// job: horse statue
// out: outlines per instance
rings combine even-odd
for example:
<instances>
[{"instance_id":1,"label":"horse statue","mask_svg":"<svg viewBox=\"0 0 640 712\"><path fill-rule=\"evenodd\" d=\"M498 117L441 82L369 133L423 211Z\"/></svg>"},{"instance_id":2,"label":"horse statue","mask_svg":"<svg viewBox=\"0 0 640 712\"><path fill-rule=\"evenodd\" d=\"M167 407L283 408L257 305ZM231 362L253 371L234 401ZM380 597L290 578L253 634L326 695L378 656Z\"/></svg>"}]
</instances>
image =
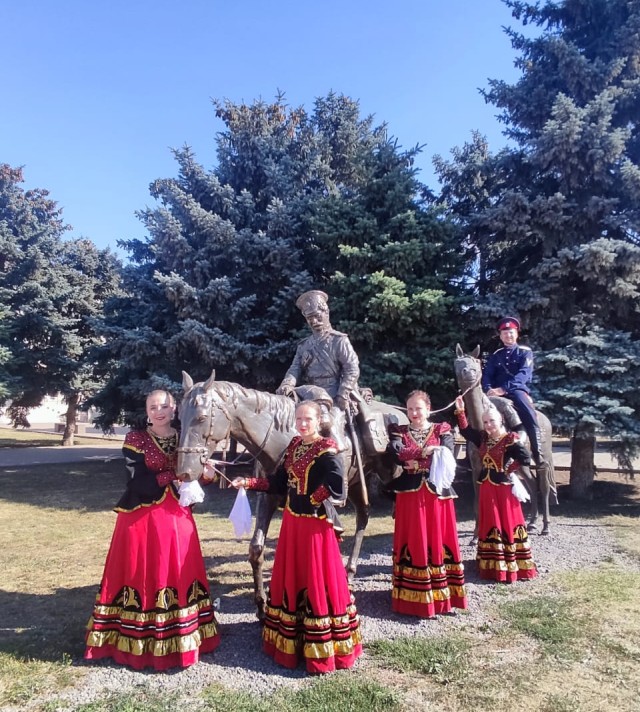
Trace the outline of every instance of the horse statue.
<instances>
[{"instance_id":1,"label":"horse statue","mask_svg":"<svg viewBox=\"0 0 640 712\"><path fill-rule=\"evenodd\" d=\"M183 384L184 396L180 405L181 430L176 471L184 478L190 480L197 479L202 473L203 465L221 442L233 437L254 457L265 473L273 472L281 462L286 447L295 434L295 403L290 397L246 388L234 383L215 380L215 370L206 382L195 383L187 373L183 372ZM374 454L354 447L354 439L362 440L352 429L345 438L347 448L341 453L348 483L348 499L356 511L356 533L346 569L350 581L354 577L365 531L369 520L369 505L365 481L374 473L384 482L389 482L397 470L395 464L383 452ZM255 529L249 546L249 560L253 569L254 595L258 618L264 619L266 600L263 578L264 546L269 524L281 498L260 492L257 496ZM406 415L398 408L372 400L367 407L379 414L385 423L407 423Z\"/></svg>"},{"instance_id":2,"label":"horse statue","mask_svg":"<svg viewBox=\"0 0 640 712\"><path fill-rule=\"evenodd\" d=\"M479 345L471 354L465 354L459 344L456 347L456 358L454 362L454 370L458 386L463 396L469 424L478 430L482 430L482 412L492 405L500 412L508 429L513 430L521 424L515 409L507 398L499 397L488 397L482 392L481 383L482 372L479 358L480 350ZM549 535L549 502L557 503L552 447L552 427L548 418L540 412L536 411L541 434L541 450L545 464L537 468L535 478L528 466L519 470L530 494L531 500L527 530L531 532L537 531L537 521L539 514L539 494L542 500L543 535ZM466 443L474 482L474 490L477 489L477 481L481 468L481 462L477 447L471 443Z\"/></svg>"}]
</instances>

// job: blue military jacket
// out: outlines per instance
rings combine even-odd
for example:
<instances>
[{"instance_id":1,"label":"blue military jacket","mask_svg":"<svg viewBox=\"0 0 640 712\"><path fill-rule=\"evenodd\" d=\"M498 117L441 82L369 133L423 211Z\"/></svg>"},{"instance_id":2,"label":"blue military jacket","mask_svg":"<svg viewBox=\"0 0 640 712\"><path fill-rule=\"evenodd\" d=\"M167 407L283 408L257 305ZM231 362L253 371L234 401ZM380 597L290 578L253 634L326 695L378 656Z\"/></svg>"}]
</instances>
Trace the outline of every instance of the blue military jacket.
<instances>
[{"instance_id":1,"label":"blue military jacket","mask_svg":"<svg viewBox=\"0 0 640 712\"><path fill-rule=\"evenodd\" d=\"M511 347L503 347L498 349L487 359L482 378L482 387L485 392L491 388L503 388L509 394L516 390L522 390L528 393L533 371L533 353L529 347L517 344Z\"/></svg>"}]
</instances>

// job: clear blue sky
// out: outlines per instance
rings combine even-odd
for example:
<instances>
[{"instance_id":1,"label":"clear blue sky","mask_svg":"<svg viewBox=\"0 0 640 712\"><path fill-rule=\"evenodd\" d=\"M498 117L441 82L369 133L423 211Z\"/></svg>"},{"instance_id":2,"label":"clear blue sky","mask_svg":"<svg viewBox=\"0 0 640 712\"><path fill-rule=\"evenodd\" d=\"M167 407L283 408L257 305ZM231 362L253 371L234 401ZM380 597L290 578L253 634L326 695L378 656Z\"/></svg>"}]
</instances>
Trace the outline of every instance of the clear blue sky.
<instances>
[{"instance_id":1,"label":"clear blue sky","mask_svg":"<svg viewBox=\"0 0 640 712\"><path fill-rule=\"evenodd\" d=\"M0 113L0 162L25 167L25 188L44 187L63 210L63 219L74 228L69 236L89 238L100 247L116 247L116 240L146 235L134 212L155 203L147 191L151 180L175 176L178 170L169 148L190 144L207 170L215 165L215 135L223 126L215 117L210 98L250 102L257 98L272 99L280 88L290 105L311 108L314 98L333 90L359 100L363 114L373 114L404 147L426 144L419 163L421 181L436 186L430 160L435 153L448 156L450 149L467 141L475 128L487 136L493 151L505 145L495 108L485 104L478 90L487 87L488 77L515 81L514 53L501 26L515 24L501 0L326 0L322 2L249 0L7 0L0 4L0 61L4 109Z\"/></svg>"}]
</instances>

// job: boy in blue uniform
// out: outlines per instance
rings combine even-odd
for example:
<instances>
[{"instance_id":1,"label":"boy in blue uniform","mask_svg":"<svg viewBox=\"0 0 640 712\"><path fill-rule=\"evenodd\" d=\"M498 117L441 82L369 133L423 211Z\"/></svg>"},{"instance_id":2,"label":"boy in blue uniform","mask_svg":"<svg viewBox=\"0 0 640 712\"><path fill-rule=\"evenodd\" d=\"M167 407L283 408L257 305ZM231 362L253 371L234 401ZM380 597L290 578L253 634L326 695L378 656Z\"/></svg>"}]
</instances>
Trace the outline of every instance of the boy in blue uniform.
<instances>
[{"instance_id":1,"label":"boy in blue uniform","mask_svg":"<svg viewBox=\"0 0 640 712\"><path fill-rule=\"evenodd\" d=\"M533 458L537 466L543 465L540 432L535 411L529 395L529 387L533 373L533 356L531 348L517 344L520 323L515 317L505 317L498 322L497 327L503 346L489 356L483 372L482 387L488 396L502 396L511 400L521 420L529 439Z\"/></svg>"}]
</instances>

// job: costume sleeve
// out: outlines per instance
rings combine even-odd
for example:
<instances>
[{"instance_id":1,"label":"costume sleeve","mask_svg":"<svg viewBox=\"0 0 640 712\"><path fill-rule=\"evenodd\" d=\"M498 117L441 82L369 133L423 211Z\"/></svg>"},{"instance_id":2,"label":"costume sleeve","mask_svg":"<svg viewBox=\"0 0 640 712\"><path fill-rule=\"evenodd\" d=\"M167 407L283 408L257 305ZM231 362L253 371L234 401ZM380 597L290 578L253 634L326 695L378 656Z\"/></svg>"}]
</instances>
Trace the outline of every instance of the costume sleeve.
<instances>
[{"instance_id":1,"label":"costume sleeve","mask_svg":"<svg viewBox=\"0 0 640 712\"><path fill-rule=\"evenodd\" d=\"M533 352L529 349L519 348L518 355L518 371L512 376L510 376L504 387L508 393L518 389L529 390L529 385L532 379L533 373Z\"/></svg>"},{"instance_id":2,"label":"costume sleeve","mask_svg":"<svg viewBox=\"0 0 640 712\"><path fill-rule=\"evenodd\" d=\"M147 504L158 500L162 497L165 487L175 476L175 470L169 470L159 473L152 472L146 467L144 447L138 433L132 432L127 434L122 450L124 456L127 475L127 481L126 490L116 505L116 509L128 511L142 504Z\"/></svg>"},{"instance_id":3,"label":"costume sleeve","mask_svg":"<svg viewBox=\"0 0 640 712\"><path fill-rule=\"evenodd\" d=\"M460 433L464 438L479 447L482 442L482 432L468 425L466 414L463 410L456 413L458 421Z\"/></svg>"},{"instance_id":4,"label":"costume sleeve","mask_svg":"<svg viewBox=\"0 0 640 712\"><path fill-rule=\"evenodd\" d=\"M451 430L451 426L447 423L442 423L440 426L439 439L440 437L440 445L446 447L453 453L455 443L453 434Z\"/></svg>"},{"instance_id":5,"label":"costume sleeve","mask_svg":"<svg viewBox=\"0 0 640 712\"><path fill-rule=\"evenodd\" d=\"M405 463L410 460L418 460L422 458L422 450L417 443L408 444L403 440L402 432L390 432L390 440L388 448L389 452L393 455L395 463L404 467Z\"/></svg>"},{"instance_id":6,"label":"costume sleeve","mask_svg":"<svg viewBox=\"0 0 640 712\"><path fill-rule=\"evenodd\" d=\"M520 468L521 466L528 467L531 463L529 452L519 439L514 442L505 449L505 458L512 460L506 469L506 474L509 474Z\"/></svg>"},{"instance_id":7,"label":"costume sleeve","mask_svg":"<svg viewBox=\"0 0 640 712\"><path fill-rule=\"evenodd\" d=\"M387 451L393 458L395 464L401 464L399 453L404 448L403 442L402 433L393 429L389 429L389 442L387 446Z\"/></svg>"},{"instance_id":8,"label":"costume sleeve","mask_svg":"<svg viewBox=\"0 0 640 712\"><path fill-rule=\"evenodd\" d=\"M357 389L357 384L360 372L359 367L359 360L357 355L350 342L349 338L345 335L339 341L337 345L336 354L338 362L341 368L340 377L340 383L338 389L337 394L346 398L353 391Z\"/></svg>"},{"instance_id":9,"label":"costume sleeve","mask_svg":"<svg viewBox=\"0 0 640 712\"><path fill-rule=\"evenodd\" d=\"M285 469L282 465L272 474L267 477L260 477L246 478L246 482L245 489L261 491L271 494L284 495L287 491L287 474Z\"/></svg>"},{"instance_id":10,"label":"costume sleeve","mask_svg":"<svg viewBox=\"0 0 640 712\"><path fill-rule=\"evenodd\" d=\"M311 494L310 499L312 505L317 506L326 499L332 496L337 499L343 499L343 478L341 458L336 454L332 452L323 452L316 460L313 466L315 479L316 473L319 477L319 483Z\"/></svg>"}]
</instances>

